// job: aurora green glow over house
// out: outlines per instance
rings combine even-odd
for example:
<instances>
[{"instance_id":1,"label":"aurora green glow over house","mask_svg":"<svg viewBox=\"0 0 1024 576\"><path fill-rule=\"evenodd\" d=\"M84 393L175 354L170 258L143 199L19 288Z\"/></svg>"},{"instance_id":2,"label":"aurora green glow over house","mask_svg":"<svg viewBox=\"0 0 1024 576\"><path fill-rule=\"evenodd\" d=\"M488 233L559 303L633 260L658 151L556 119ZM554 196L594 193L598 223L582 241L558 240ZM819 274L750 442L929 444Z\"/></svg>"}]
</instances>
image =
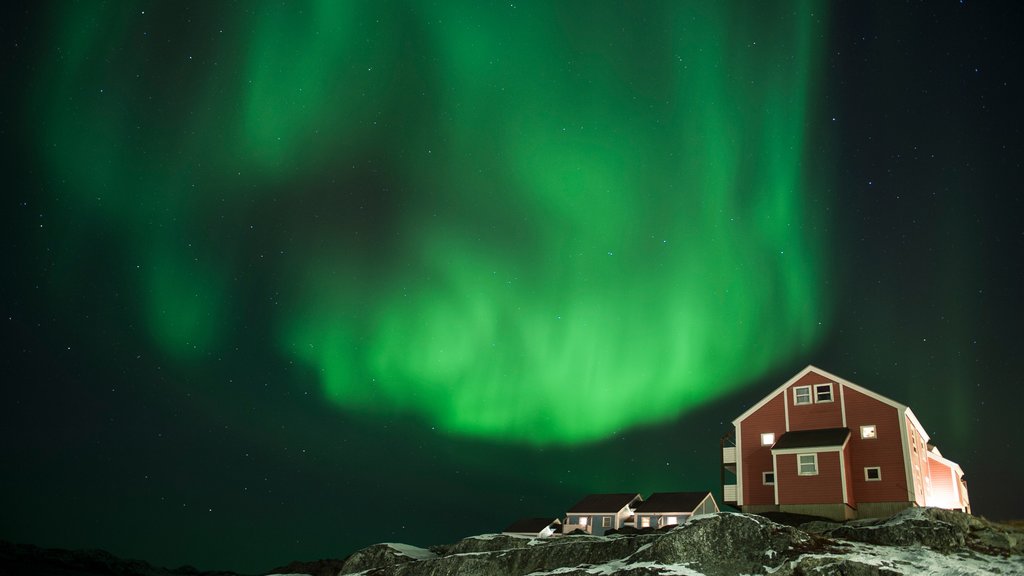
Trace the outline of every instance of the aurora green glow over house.
<instances>
[{"instance_id":1,"label":"aurora green glow over house","mask_svg":"<svg viewBox=\"0 0 1024 576\"><path fill-rule=\"evenodd\" d=\"M384 539L425 545L503 526L511 517L558 509L584 493L703 491L718 484L718 436L740 406L808 363L824 365L891 398L906 399L925 422L944 422L935 439L971 473L972 506L979 515L1024 508L1019 494L996 505L985 495L1020 476L1020 464L992 460L993 438L1015 440L1008 413L1022 366L1019 194L1020 92L1016 5L777 2L524 3L324 2L29 3L9 11L3 116L5 164L4 370L0 435L15 472L0 476L0 537L48 546L101 548L163 564L256 571L297 558L327 557Z\"/></svg>"}]
</instances>

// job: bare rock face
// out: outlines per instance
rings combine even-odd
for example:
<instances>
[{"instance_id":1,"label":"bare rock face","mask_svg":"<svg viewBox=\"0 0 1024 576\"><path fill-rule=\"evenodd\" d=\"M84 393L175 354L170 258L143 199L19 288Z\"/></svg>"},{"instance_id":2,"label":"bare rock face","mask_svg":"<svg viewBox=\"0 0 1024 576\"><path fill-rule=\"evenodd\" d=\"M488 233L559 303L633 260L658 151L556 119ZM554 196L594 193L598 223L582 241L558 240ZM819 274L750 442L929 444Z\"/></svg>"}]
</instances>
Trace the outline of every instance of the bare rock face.
<instances>
[{"instance_id":1,"label":"bare rock face","mask_svg":"<svg viewBox=\"0 0 1024 576\"><path fill-rule=\"evenodd\" d=\"M766 567L773 567L781 564L787 551L810 540L808 535L794 528L777 524L763 517L753 515L733 513L720 513L696 519L659 537L651 546L637 553L631 560L635 562L653 562L659 564L683 564L709 576L764 573Z\"/></svg>"},{"instance_id":2,"label":"bare rock face","mask_svg":"<svg viewBox=\"0 0 1024 576\"><path fill-rule=\"evenodd\" d=\"M393 564L364 572L367 576L496 576L523 575L586 565L601 564L630 556L640 547L658 536L618 537L569 536L560 538L544 539L517 538L513 537L469 538L447 549L443 556L421 562ZM503 543L509 547L502 549L496 547Z\"/></svg>"},{"instance_id":3,"label":"bare rock face","mask_svg":"<svg viewBox=\"0 0 1024 576\"><path fill-rule=\"evenodd\" d=\"M898 546L921 545L943 552L964 548L966 541L966 527L948 521L948 517L943 519L934 514L925 513L922 508L909 508L887 519L853 522L825 530L823 533L829 537L881 545Z\"/></svg>"},{"instance_id":4,"label":"bare rock face","mask_svg":"<svg viewBox=\"0 0 1024 576\"><path fill-rule=\"evenodd\" d=\"M722 576L738 574L876 576L929 573L936 574L989 573L1024 574L1023 532L1010 527L1002 527L962 513L928 509L909 509L887 520L864 520L845 523L813 522L796 529L753 514L721 513L698 517L668 532L604 536L572 535L541 539L489 535L467 538L455 544L401 554L373 547L350 557L339 576L358 572L361 576L661 576L672 574L696 574Z\"/></svg>"},{"instance_id":5,"label":"bare rock face","mask_svg":"<svg viewBox=\"0 0 1024 576\"><path fill-rule=\"evenodd\" d=\"M402 544L385 543L371 546L358 551L350 555L342 564L338 574L356 573L375 568L393 566L416 561L429 560L437 557L434 553L424 549Z\"/></svg>"}]
</instances>

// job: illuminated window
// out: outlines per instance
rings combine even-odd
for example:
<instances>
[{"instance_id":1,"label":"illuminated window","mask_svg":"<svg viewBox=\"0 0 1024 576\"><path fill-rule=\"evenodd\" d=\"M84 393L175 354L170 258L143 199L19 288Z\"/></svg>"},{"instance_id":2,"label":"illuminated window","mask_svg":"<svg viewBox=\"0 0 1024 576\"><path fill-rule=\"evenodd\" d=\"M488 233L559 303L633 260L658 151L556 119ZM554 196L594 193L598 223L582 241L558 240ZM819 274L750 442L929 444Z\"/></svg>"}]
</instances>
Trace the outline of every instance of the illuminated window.
<instances>
[{"instance_id":1,"label":"illuminated window","mask_svg":"<svg viewBox=\"0 0 1024 576\"><path fill-rule=\"evenodd\" d=\"M588 523L588 517L582 515L579 519L579 524L582 526L586 526Z\"/></svg>"},{"instance_id":2,"label":"illuminated window","mask_svg":"<svg viewBox=\"0 0 1024 576\"><path fill-rule=\"evenodd\" d=\"M612 518L607 516L603 516L605 517L602 517L602 527L606 528L611 527L612 523Z\"/></svg>"},{"instance_id":3,"label":"illuminated window","mask_svg":"<svg viewBox=\"0 0 1024 576\"><path fill-rule=\"evenodd\" d=\"M865 481L881 481L881 474L880 467L864 467Z\"/></svg>"},{"instance_id":4,"label":"illuminated window","mask_svg":"<svg viewBox=\"0 0 1024 576\"><path fill-rule=\"evenodd\" d=\"M820 384L815 385L815 402L833 402L832 383Z\"/></svg>"},{"instance_id":5,"label":"illuminated window","mask_svg":"<svg viewBox=\"0 0 1024 576\"><path fill-rule=\"evenodd\" d=\"M775 485L775 477L774 472L763 472L762 475L764 485Z\"/></svg>"},{"instance_id":6,"label":"illuminated window","mask_svg":"<svg viewBox=\"0 0 1024 576\"><path fill-rule=\"evenodd\" d=\"M861 435L861 439L874 439L877 437L876 426L874 425L863 425L860 427Z\"/></svg>"},{"instance_id":7,"label":"illuminated window","mask_svg":"<svg viewBox=\"0 0 1024 576\"><path fill-rule=\"evenodd\" d=\"M775 433L761 433L761 446L769 446L775 443Z\"/></svg>"},{"instance_id":8,"label":"illuminated window","mask_svg":"<svg viewBox=\"0 0 1024 576\"><path fill-rule=\"evenodd\" d=\"M798 405L809 404L812 402L811 395L811 387L809 386L794 387L794 404Z\"/></svg>"},{"instance_id":9,"label":"illuminated window","mask_svg":"<svg viewBox=\"0 0 1024 576\"><path fill-rule=\"evenodd\" d=\"M818 471L817 454L798 454L797 458L798 466L798 475L804 476L817 475Z\"/></svg>"},{"instance_id":10,"label":"illuminated window","mask_svg":"<svg viewBox=\"0 0 1024 576\"><path fill-rule=\"evenodd\" d=\"M650 526L650 517L646 516L642 516L640 522L642 523L640 524L642 528L649 528Z\"/></svg>"},{"instance_id":11,"label":"illuminated window","mask_svg":"<svg viewBox=\"0 0 1024 576\"><path fill-rule=\"evenodd\" d=\"M678 523L678 517L674 516L667 516L664 520L664 524L667 525L677 525Z\"/></svg>"}]
</instances>

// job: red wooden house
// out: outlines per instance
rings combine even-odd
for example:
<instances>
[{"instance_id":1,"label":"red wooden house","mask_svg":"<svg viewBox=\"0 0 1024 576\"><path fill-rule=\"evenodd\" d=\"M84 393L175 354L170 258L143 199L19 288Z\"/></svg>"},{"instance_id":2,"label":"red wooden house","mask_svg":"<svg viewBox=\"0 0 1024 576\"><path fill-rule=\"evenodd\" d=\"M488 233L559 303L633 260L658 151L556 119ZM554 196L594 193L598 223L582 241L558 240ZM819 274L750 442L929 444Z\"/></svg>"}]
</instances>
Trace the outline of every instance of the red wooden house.
<instances>
[{"instance_id":1,"label":"red wooden house","mask_svg":"<svg viewBox=\"0 0 1024 576\"><path fill-rule=\"evenodd\" d=\"M933 506L971 512L962 469L928 444L929 437L910 408L813 366L808 366L733 421L734 429L722 439L724 502L747 512L783 511L844 519L887 516L909 506Z\"/></svg>"}]
</instances>

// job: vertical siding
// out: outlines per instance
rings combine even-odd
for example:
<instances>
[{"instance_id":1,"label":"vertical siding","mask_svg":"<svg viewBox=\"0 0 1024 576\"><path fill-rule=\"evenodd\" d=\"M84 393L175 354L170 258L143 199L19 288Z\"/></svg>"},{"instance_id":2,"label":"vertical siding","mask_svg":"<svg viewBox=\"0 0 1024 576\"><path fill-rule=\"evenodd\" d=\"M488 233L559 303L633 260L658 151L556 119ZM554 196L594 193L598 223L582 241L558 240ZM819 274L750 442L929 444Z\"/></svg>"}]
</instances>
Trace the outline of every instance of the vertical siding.
<instances>
[{"instance_id":1,"label":"vertical siding","mask_svg":"<svg viewBox=\"0 0 1024 576\"><path fill-rule=\"evenodd\" d=\"M761 446L761 434L771 432L775 434L776 440L785 432L785 414L784 395L779 393L762 407L741 422L741 442L743 506L755 505L774 504L774 491L772 486L763 486L762 481L762 472L772 471L772 463L771 446Z\"/></svg>"},{"instance_id":2,"label":"vertical siding","mask_svg":"<svg viewBox=\"0 0 1024 576\"><path fill-rule=\"evenodd\" d=\"M841 405L839 397L839 384L811 370L791 386L786 388L786 401L789 406L789 416L790 430L802 430L843 427ZM832 383L833 402L798 405L794 404L793 388L801 386L812 386L812 402L814 397L813 384Z\"/></svg>"},{"instance_id":3,"label":"vertical siding","mask_svg":"<svg viewBox=\"0 0 1024 576\"><path fill-rule=\"evenodd\" d=\"M780 505L793 504L834 504L843 502L841 472L839 461L839 451L818 453L818 476L799 476L797 470L797 454L781 454L777 456L778 470L776 470Z\"/></svg>"},{"instance_id":4,"label":"vertical siding","mask_svg":"<svg viewBox=\"0 0 1024 576\"><path fill-rule=\"evenodd\" d=\"M845 386L843 390L848 426L852 432L849 446L853 494L857 502L865 503L884 502L902 502L907 500L906 474L900 425L901 414L896 408ZM866 482L864 475L864 467L876 467L881 469L881 481ZM876 439L861 439L860 430L861 425L876 425Z\"/></svg>"}]
</instances>

